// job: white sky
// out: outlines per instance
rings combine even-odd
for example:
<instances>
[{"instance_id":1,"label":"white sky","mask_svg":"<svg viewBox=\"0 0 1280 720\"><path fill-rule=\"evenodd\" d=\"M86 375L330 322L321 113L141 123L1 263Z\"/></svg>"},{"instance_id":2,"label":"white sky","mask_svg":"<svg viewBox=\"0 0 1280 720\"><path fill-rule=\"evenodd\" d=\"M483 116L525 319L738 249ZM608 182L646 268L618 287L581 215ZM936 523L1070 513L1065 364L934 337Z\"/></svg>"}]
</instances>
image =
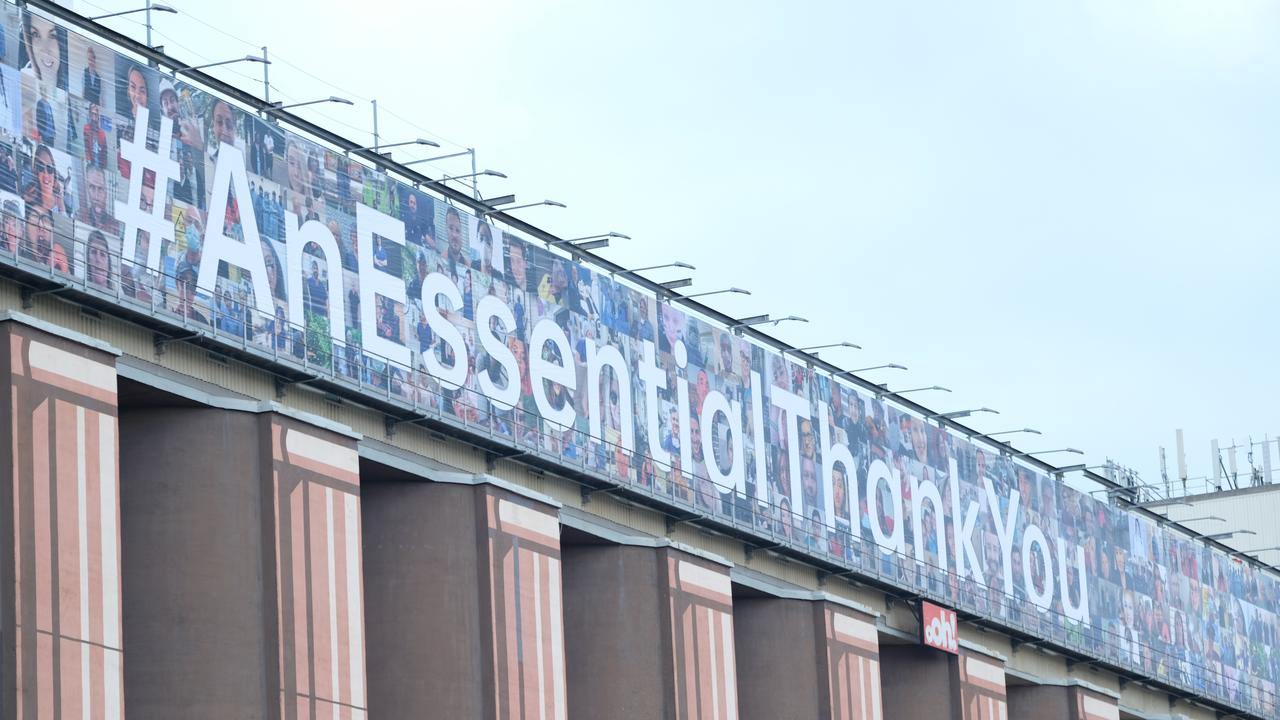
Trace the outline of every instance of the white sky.
<instances>
[{"instance_id":1,"label":"white sky","mask_svg":"<svg viewBox=\"0 0 1280 720\"><path fill-rule=\"evenodd\" d=\"M779 325L776 335L798 346L848 340L866 347L829 356L847 368L898 362L912 369L868 374L897 388L941 384L955 391L914 396L939 412L989 406L1002 412L971 419L984 432L1031 426L1045 433L1018 441L1024 450L1082 447L1090 465L1111 457L1158 480L1157 446L1173 447L1174 428L1186 428L1191 476L1211 473L1209 441L1279 436L1280 278L1280 4L1263 0L1131 0L920 2L591 2L587 0L293 2L164 0L183 14L156 16L156 43L192 64L271 48L273 97L306 100L338 93L358 103L298 111L355 139L371 140L371 97L379 102L384 143L433 133L445 150L397 155L401 160L476 146L481 166L504 171L511 180L486 180L481 191L529 202L552 197L570 208L519 210L520 216L565 238L615 230L634 236L600 252L623 265L650 265L677 259L697 265L695 291L742 285L754 295L709 298L726 314L805 315L812 323ZM213 69L218 76L260 93L259 65ZM143 0L76 0L84 14L136 8ZM105 21L140 40L144 29L132 18ZM437 174L470 172L455 160L433 169ZM1077 463L1079 456L1050 455L1059 465Z\"/></svg>"}]
</instances>

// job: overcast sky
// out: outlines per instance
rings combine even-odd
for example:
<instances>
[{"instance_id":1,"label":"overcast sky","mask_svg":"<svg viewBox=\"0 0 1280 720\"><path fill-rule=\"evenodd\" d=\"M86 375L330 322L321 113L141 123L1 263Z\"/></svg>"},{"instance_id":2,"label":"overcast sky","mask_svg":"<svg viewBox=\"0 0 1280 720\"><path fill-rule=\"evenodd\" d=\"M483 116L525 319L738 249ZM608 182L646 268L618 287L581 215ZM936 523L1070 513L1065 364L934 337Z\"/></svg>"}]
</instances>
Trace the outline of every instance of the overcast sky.
<instances>
[{"instance_id":1,"label":"overcast sky","mask_svg":"<svg viewBox=\"0 0 1280 720\"><path fill-rule=\"evenodd\" d=\"M914 396L939 412L988 406L1001 411L972 421L985 432L1032 426L1045 434L1017 441L1026 450L1079 447L1090 464L1113 458L1158 480L1157 446L1173 447L1175 427L1186 429L1191 476L1211 473L1209 443L1279 435L1280 279L1280 4L1263 0L1133 0L918 2L591 2L583 0L293 2L164 0L183 14L157 16L155 41L181 60L221 60L269 45L274 98L304 100L339 93L357 104L298 111L356 139L371 140L371 98L379 102L384 143L429 134L447 148L476 147L480 164L511 176L481 184L486 195L515 193L522 202L552 198L570 206L518 211L522 217L565 238L614 230L634 236L600 252L630 266L681 260L696 265L694 292L738 285L754 294L708 298L726 314L804 315L811 323L779 325L776 335L799 346L846 340L865 346L829 356L846 368L897 362L911 368L867 375L896 387L941 384L955 391ZM258 65L212 70L227 81L261 92ZM137 7L143 0L76 0L84 14ZM107 23L141 40L143 27L124 17ZM456 160L433 169L436 174L470 172ZM1059 465L1080 462L1076 455L1050 455Z\"/></svg>"}]
</instances>

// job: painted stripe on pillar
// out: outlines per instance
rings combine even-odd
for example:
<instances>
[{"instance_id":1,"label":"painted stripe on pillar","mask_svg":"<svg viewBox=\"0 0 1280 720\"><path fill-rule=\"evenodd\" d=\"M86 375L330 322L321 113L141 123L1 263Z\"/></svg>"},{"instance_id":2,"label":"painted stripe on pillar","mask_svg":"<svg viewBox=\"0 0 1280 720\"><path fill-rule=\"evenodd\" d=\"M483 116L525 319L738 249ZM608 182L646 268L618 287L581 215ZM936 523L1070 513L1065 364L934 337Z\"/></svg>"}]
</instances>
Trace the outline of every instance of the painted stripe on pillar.
<instances>
[{"instance_id":1,"label":"painted stripe on pillar","mask_svg":"<svg viewBox=\"0 0 1280 720\"><path fill-rule=\"evenodd\" d=\"M1108 701L1079 690L1081 716L1083 720L1119 720L1119 710L1114 701Z\"/></svg>"},{"instance_id":2,"label":"painted stripe on pillar","mask_svg":"<svg viewBox=\"0 0 1280 720\"><path fill-rule=\"evenodd\" d=\"M559 550L559 521L555 513L517 498L499 497L487 490L483 496L487 516L492 628L490 634L494 656L494 694L498 719L562 720L566 717L562 595Z\"/></svg>"},{"instance_id":3,"label":"painted stripe on pillar","mask_svg":"<svg viewBox=\"0 0 1280 720\"><path fill-rule=\"evenodd\" d=\"M120 647L117 461L114 367L61 347L24 337L19 329L10 333L10 360L14 552L14 684L16 720L35 718L121 718L123 711Z\"/></svg>"},{"instance_id":4,"label":"painted stripe on pillar","mask_svg":"<svg viewBox=\"0 0 1280 720\"><path fill-rule=\"evenodd\" d=\"M730 584L726 571L668 555L668 576L671 611L677 717L693 720L737 720L737 706Z\"/></svg>"}]
</instances>

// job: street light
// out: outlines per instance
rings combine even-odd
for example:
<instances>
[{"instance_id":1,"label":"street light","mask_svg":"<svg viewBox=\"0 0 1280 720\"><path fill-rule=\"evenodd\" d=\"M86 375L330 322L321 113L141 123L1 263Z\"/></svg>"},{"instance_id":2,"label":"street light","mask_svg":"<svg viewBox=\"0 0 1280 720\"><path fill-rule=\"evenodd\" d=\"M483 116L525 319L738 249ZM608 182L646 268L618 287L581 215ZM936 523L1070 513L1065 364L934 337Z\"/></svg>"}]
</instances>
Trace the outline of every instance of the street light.
<instances>
[{"instance_id":1,"label":"street light","mask_svg":"<svg viewBox=\"0 0 1280 720\"><path fill-rule=\"evenodd\" d=\"M219 66L243 62L249 62L267 65L272 64L267 58L250 55L246 55L239 58L174 69L170 74L174 76L179 73L184 73ZM160 6L153 6L154 9Z\"/></svg>"},{"instance_id":2,"label":"street light","mask_svg":"<svg viewBox=\"0 0 1280 720\"><path fill-rule=\"evenodd\" d=\"M1251 530L1237 530L1213 534L1197 535L1192 539L1215 540L1219 540L1228 539L1237 535L1256 535L1257 533Z\"/></svg>"},{"instance_id":3,"label":"street light","mask_svg":"<svg viewBox=\"0 0 1280 720\"><path fill-rule=\"evenodd\" d=\"M742 319L735 323L728 326L730 330L767 323L775 326L783 322L789 321L802 322L809 322L806 318L795 316L789 316L772 320L769 315L766 314Z\"/></svg>"},{"instance_id":4,"label":"street light","mask_svg":"<svg viewBox=\"0 0 1280 720\"><path fill-rule=\"evenodd\" d=\"M719 294L730 293L749 295L752 294L748 290L736 287L729 288L715 291L701 292L680 296L679 300L687 300L698 297L702 297ZM671 266L677 266L676 263ZM664 266L655 266L659 268ZM644 269L651 269L649 268L641 268Z\"/></svg>"},{"instance_id":5,"label":"street light","mask_svg":"<svg viewBox=\"0 0 1280 720\"><path fill-rule=\"evenodd\" d=\"M606 233L586 236L576 238L555 240L547 243L549 245L556 245L574 243L591 240L607 238L612 238L628 240L633 239L629 236L621 233L611 231Z\"/></svg>"},{"instance_id":6,"label":"street light","mask_svg":"<svg viewBox=\"0 0 1280 720\"><path fill-rule=\"evenodd\" d=\"M566 208L566 205L557 201L547 199L539 202L518 205L506 208L485 210L481 213L481 217L486 217L492 214L499 213L503 213L521 209L542 206L546 206L562 208ZM586 250L585 245L576 246ZM608 244L606 239L605 244Z\"/></svg>"},{"instance_id":7,"label":"street light","mask_svg":"<svg viewBox=\"0 0 1280 720\"><path fill-rule=\"evenodd\" d=\"M149 11L170 13L173 14L178 14L178 10L170 6L159 4L152 4L147 7L145 7L90 17L89 19L96 21L109 18Z\"/></svg>"},{"instance_id":8,"label":"street light","mask_svg":"<svg viewBox=\"0 0 1280 720\"><path fill-rule=\"evenodd\" d=\"M890 391L887 385L880 385L882 392L877 393L878 396L882 395L887 396L898 396L909 393L924 391L941 391L951 393L951 390L942 386L936 385L914 388L896 391Z\"/></svg>"},{"instance_id":9,"label":"street light","mask_svg":"<svg viewBox=\"0 0 1280 720\"><path fill-rule=\"evenodd\" d=\"M416 164L426 163L473 154L474 151L471 149L434 157L409 161L401 164L406 166Z\"/></svg>"},{"instance_id":10,"label":"street light","mask_svg":"<svg viewBox=\"0 0 1280 720\"><path fill-rule=\"evenodd\" d=\"M840 371L834 374L835 377L848 376L858 373L871 371L881 369L888 369L909 370L906 366L894 363L884 364L856 369Z\"/></svg>"},{"instance_id":11,"label":"street light","mask_svg":"<svg viewBox=\"0 0 1280 720\"><path fill-rule=\"evenodd\" d=\"M440 148L439 144L431 140L423 138L418 138L413 140L396 143L350 149L346 153L366 151L371 150L380 152L387 149L411 145L420 145Z\"/></svg>"},{"instance_id":12,"label":"street light","mask_svg":"<svg viewBox=\"0 0 1280 720\"><path fill-rule=\"evenodd\" d=\"M310 101L286 104L275 102L263 109L264 112L276 112L289 109L319 104L330 103L348 105L355 104L350 100L336 96L328 96L330 97Z\"/></svg>"},{"instance_id":13,"label":"street light","mask_svg":"<svg viewBox=\"0 0 1280 720\"><path fill-rule=\"evenodd\" d=\"M1198 521L1209 520L1221 522L1227 522L1224 518L1214 515L1203 516L1183 519L1177 519L1169 518L1170 522L1175 522L1181 524Z\"/></svg>"},{"instance_id":14,"label":"street light","mask_svg":"<svg viewBox=\"0 0 1280 720\"><path fill-rule=\"evenodd\" d=\"M1084 451L1069 447L1060 449L1012 453L1012 457L1030 457L1038 455L1050 454L1063 452L1083 455Z\"/></svg>"},{"instance_id":15,"label":"street light","mask_svg":"<svg viewBox=\"0 0 1280 720\"><path fill-rule=\"evenodd\" d=\"M1230 554L1234 555L1250 555L1264 552L1280 550L1280 546L1272 546L1270 547L1240 551L1235 551Z\"/></svg>"},{"instance_id":16,"label":"street light","mask_svg":"<svg viewBox=\"0 0 1280 720\"><path fill-rule=\"evenodd\" d=\"M491 169L488 169L477 172L468 174L443 177L423 183L428 185L444 183L453 180L463 179L481 176L488 176L502 178L508 178L505 174ZM412 161L407 163L402 163L404 166L426 161Z\"/></svg>"},{"instance_id":17,"label":"street light","mask_svg":"<svg viewBox=\"0 0 1280 720\"><path fill-rule=\"evenodd\" d=\"M784 353L794 353L811 352L823 349L837 347L846 347L861 350L861 346L851 342L844 341L844 342L833 343L799 348L790 348L784 351Z\"/></svg>"},{"instance_id":18,"label":"street light","mask_svg":"<svg viewBox=\"0 0 1280 720\"><path fill-rule=\"evenodd\" d=\"M669 263L630 269L620 270L611 272L611 276L619 273L630 274L651 270L670 268L678 268L692 270L696 270L695 267L687 263L677 261Z\"/></svg>"},{"instance_id":19,"label":"street light","mask_svg":"<svg viewBox=\"0 0 1280 720\"><path fill-rule=\"evenodd\" d=\"M941 419L948 420L967 417L975 413L983 413L1000 414L997 410L985 407L981 408L932 414L926 416L931 419Z\"/></svg>"},{"instance_id":20,"label":"street light","mask_svg":"<svg viewBox=\"0 0 1280 720\"><path fill-rule=\"evenodd\" d=\"M1018 429L988 433L971 436L971 439L981 439L990 438L1001 435L1023 433L1027 433L1037 435L1043 435L1040 431L1030 428L1021 428L1023 429Z\"/></svg>"}]
</instances>

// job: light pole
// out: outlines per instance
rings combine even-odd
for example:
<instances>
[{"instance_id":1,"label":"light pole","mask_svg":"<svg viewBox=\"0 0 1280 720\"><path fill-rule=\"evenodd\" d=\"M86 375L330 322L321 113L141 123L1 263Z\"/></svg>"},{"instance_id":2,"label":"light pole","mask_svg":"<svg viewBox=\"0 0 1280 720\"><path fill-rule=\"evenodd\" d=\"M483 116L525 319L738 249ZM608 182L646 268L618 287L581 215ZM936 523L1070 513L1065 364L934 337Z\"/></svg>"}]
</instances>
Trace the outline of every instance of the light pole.
<instances>
[{"instance_id":1,"label":"light pole","mask_svg":"<svg viewBox=\"0 0 1280 720\"><path fill-rule=\"evenodd\" d=\"M974 409L964 410L941 413L934 413L927 416L928 419L951 420L970 416L975 413L983 413L1000 414L997 410L985 407Z\"/></svg>"},{"instance_id":2,"label":"light pole","mask_svg":"<svg viewBox=\"0 0 1280 720\"><path fill-rule=\"evenodd\" d=\"M284 104L276 102L263 109L264 113L272 113L290 109L320 104L332 103L334 104L351 105L355 104L350 100L336 96L328 96L330 97L315 100Z\"/></svg>"},{"instance_id":3,"label":"light pole","mask_svg":"<svg viewBox=\"0 0 1280 720\"><path fill-rule=\"evenodd\" d=\"M750 291L736 287L729 288L720 290L695 293L681 296L676 299L683 300L688 300L694 298L728 293L750 295ZM651 268L640 268L643 269L653 269ZM663 266L654 266L658 268ZM672 266L676 266L674 263Z\"/></svg>"},{"instance_id":4,"label":"light pole","mask_svg":"<svg viewBox=\"0 0 1280 720\"><path fill-rule=\"evenodd\" d=\"M878 392L877 396L897 397L909 393L928 391L940 391L950 393L951 390L942 386L934 385L895 391L890 391L887 385L881 385L883 392Z\"/></svg>"},{"instance_id":5,"label":"light pole","mask_svg":"<svg viewBox=\"0 0 1280 720\"><path fill-rule=\"evenodd\" d=\"M365 147L351 149L346 151L348 155L352 152L368 151L371 150L376 152L381 155L385 149L413 145L417 145L435 147L439 148L439 144L431 140L423 138L417 138L413 140L389 144L383 144Z\"/></svg>"},{"instance_id":6,"label":"light pole","mask_svg":"<svg viewBox=\"0 0 1280 720\"><path fill-rule=\"evenodd\" d=\"M1078 449L1067 447L1069 448L1024 452L1018 452L1010 454L1013 457L1030 457L1047 454L1059 453L1063 452L1084 455L1083 451Z\"/></svg>"},{"instance_id":7,"label":"light pole","mask_svg":"<svg viewBox=\"0 0 1280 720\"><path fill-rule=\"evenodd\" d=\"M482 218L498 213L504 213L520 209L544 206L563 208L568 207L563 203L548 199L543 201L518 205L507 208L486 210L481 213Z\"/></svg>"},{"instance_id":8,"label":"light pole","mask_svg":"<svg viewBox=\"0 0 1280 720\"><path fill-rule=\"evenodd\" d=\"M635 274L641 272L652 270L670 268L678 268L692 270L696 270L696 268L690 264L679 261L657 265L647 266L636 268L613 271L611 271L610 275L625 274Z\"/></svg>"},{"instance_id":9,"label":"light pole","mask_svg":"<svg viewBox=\"0 0 1280 720\"><path fill-rule=\"evenodd\" d=\"M214 67L243 62L260 63L260 64L269 65L270 61L263 57L248 55L228 60L203 64L175 69L171 71L171 76L175 76L179 73L184 73Z\"/></svg>"},{"instance_id":10,"label":"light pole","mask_svg":"<svg viewBox=\"0 0 1280 720\"><path fill-rule=\"evenodd\" d=\"M737 330L744 327L766 324L776 325L780 323L790 321L807 323L809 321L805 318L797 316L790 316L774 319L767 314L740 319L742 320L728 326L729 330Z\"/></svg>"},{"instance_id":11,"label":"light pole","mask_svg":"<svg viewBox=\"0 0 1280 720\"><path fill-rule=\"evenodd\" d=\"M856 369L839 371L833 375L834 377L851 376L857 373L866 372L883 369L909 370L906 366L895 363L884 364Z\"/></svg>"},{"instance_id":12,"label":"light pole","mask_svg":"<svg viewBox=\"0 0 1280 720\"><path fill-rule=\"evenodd\" d=\"M841 342L824 344L812 346L796 348L789 348L784 350L784 354L789 353L814 353L819 350L838 347L844 347L861 350L861 346L851 342L843 341Z\"/></svg>"}]
</instances>

